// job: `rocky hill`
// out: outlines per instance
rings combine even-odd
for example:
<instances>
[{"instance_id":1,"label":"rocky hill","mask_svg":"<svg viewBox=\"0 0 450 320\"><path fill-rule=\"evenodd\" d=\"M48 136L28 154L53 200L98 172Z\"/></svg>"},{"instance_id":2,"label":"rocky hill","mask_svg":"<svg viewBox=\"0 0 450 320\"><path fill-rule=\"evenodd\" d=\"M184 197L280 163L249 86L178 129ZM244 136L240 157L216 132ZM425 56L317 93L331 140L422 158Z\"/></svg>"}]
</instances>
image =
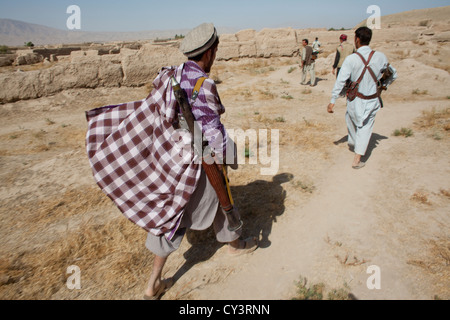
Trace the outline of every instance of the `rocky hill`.
<instances>
[{"instance_id":1,"label":"rocky hill","mask_svg":"<svg viewBox=\"0 0 450 320\"><path fill-rule=\"evenodd\" d=\"M430 26L428 27L439 25L449 28L450 26L450 6L442 7L408 11L390 15L383 16L381 21L383 25L388 27L401 26ZM361 26L366 24L366 21L362 21L357 27Z\"/></svg>"},{"instance_id":2,"label":"rocky hill","mask_svg":"<svg viewBox=\"0 0 450 320\"><path fill-rule=\"evenodd\" d=\"M118 41L133 41L155 39L165 39L172 38L176 35L186 34L189 30L184 29L164 30L152 30L136 32L96 32L76 31L62 30L25 22L7 19L0 19L0 44L10 46L19 46L30 41L37 45L53 45L65 43L105 42ZM219 33L236 32L228 28L218 28Z\"/></svg>"}]
</instances>

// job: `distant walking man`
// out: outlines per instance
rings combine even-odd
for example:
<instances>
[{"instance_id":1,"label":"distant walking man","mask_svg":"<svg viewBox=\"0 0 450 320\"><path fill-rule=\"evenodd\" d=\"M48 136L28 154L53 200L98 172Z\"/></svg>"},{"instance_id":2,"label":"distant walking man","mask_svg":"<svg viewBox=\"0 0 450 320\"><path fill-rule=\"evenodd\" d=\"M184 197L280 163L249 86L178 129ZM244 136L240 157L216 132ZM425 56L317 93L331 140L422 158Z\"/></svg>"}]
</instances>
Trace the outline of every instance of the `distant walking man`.
<instances>
[{"instance_id":1,"label":"distant walking man","mask_svg":"<svg viewBox=\"0 0 450 320\"><path fill-rule=\"evenodd\" d=\"M352 166L355 169L363 168L366 164L360 160L366 153L373 130L376 115L381 107L381 103L380 96L381 90L377 83L382 78L385 71L389 69L392 74L386 79L384 79L382 85L387 88L397 77L397 71L391 66L390 66L386 57L383 53L373 51L369 46L372 36L372 30L366 27L360 27L355 34L355 44L357 49L357 53L350 55L344 62L336 81L332 94L332 98L328 108L328 113L332 113L337 99L349 78L353 84L359 83L354 90L347 91L347 104L346 121L348 129L348 143L350 147L354 147L355 156Z\"/></svg>"},{"instance_id":2,"label":"distant walking man","mask_svg":"<svg viewBox=\"0 0 450 320\"><path fill-rule=\"evenodd\" d=\"M320 44L319 39L320 38L316 37L315 41L314 41L312 46L313 50L313 53L317 55L318 54L320 53L321 42Z\"/></svg>"},{"instance_id":3,"label":"distant walking man","mask_svg":"<svg viewBox=\"0 0 450 320\"><path fill-rule=\"evenodd\" d=\"M337 49L336 54L335 60L332 73L337 75L335 76L337 77L338 76L341 68L346 58L350 55L355 52L355 49L353 45L347 42L347 35L343 34L340 37L340 44ZM336 73L336 69L337 69L337 73Z\"/></svg>"},{"instance_id":4,"label":"distant walking man","mask_svg":"<svg viewBox=\"0 0 450 320\"><path fill-rule=\"evenodd\" d=\"M311 79L310 84L312 88L313 86L314 88L316 79L315 78L315 62L313 59L313 48L307 44L309 44L309 43L308 39L303 39L302 42L303 48L301 57L302 59L301 68L302 66L302 80L301 84L306 86L306 82L307 74L310 73L310 77Z\"/></svg>"}]
</instances>

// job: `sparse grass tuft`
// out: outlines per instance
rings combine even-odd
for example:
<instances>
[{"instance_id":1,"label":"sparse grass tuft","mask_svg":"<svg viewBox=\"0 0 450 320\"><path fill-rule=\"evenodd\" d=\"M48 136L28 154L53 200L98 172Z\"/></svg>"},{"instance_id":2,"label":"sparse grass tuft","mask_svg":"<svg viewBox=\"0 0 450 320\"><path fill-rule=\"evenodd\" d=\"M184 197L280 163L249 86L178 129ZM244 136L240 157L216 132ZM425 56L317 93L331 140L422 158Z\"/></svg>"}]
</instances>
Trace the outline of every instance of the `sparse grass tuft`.
<instances>
[{"instance_id":1,"label":"sparse grass tuft","mask_svg":"<svg viewBox=\"0 0 450 320\"><path fill-rule=\"evenodd\" d=\"M292 300L323 300L323 293L325 286L323 283L315 284L311 286L308 286L308 282L306 278L300 276L300 280L296 283L297 288L297 296Z\"/></svg>"},{"instance_id":2,"label":"sparse grass tuft","mask_svg":"<svg viewBox=\"0 0 450 320\"><path fill-rule=\"evenodd\" d=\"M337 254L335 256L340 263L345 266L358 266L366 263L368 262L364 259L360 260L357 256L353 256L352 260L349 253L348 253L343 257Z\"/></svg>"},{"instance_id":3,"label":"sparse grass tuft","mask_svg":"<svg viewBox=\"0 0 450 320\"><path fill-rule=\"evenodd\" d=\"M331 290L328 294L328 300L352 300L351 295L349 292L349 289L347 285L345 283L344 288L336 289Z\"/></svg>"},{"instance_id":4,"label":"sparse grass tuft","mask_svg":"<svg viewBox=\"0 0 450 320\"><path fill-rule=\"evenodd\" d=\"M303 122L299 122L285 125L283 128L283 133L280 137L280 145L291 145L297 146L304 151L313 150L326 150L329 140L325 133L330 130L330 126L315 122L304 119L304 124Z\"/></svg>"},{"instance_id":5,"label":"sparse grass tuft","mask_svg":"<svg viewBox=\"0 0 450 320\"><path fill-rule=\"evenodd\" d=\"M439 132L434 132L432 135L432 137L434 140L438 140L436 141L442 140L442 137Z\"/></svg>"},{"instance_id":6,"label":"sparse grass tuft","mask_svg":"<svg viewBox=\"0 0 450 320\"><path fill-rule=\"evenodd\" d=\"M433 299L437 300L441 299L448 300L449 298L448 286L442 285L450 279L450 237L446 236L441 236L425 241L427 249L416 253L417 256L407 260L407 264L418 267L435 279L435 281L440 284L434 288L437 292L433 295Z\"/></svg>"},{"instance_id":7,"label":"sparse grass tuft","mask_svg":"<svg viewBox=\"0 0 450 320\"><path fill-rule=\"evenodd\" d=\"M300 277L300 281L296 282L297 290L297 295L291 300L323 300L325 295L327 300L352 300L352 295L349 290L351 289L345 283L343 288L335 289L331 289L326 295L326 288L325 284L321 283L310 285L308 285L308 280L304 277Z\"/></svg>"},{"instance_id":8,"label":"sparse grass tuft","mask_svg":"<svg viewBox=\"0 0 450 320\"><path fill-rule=\"evenodd\" d=\"M440 192L442 195L448 197L450 200L450 191L448 190L441 189Z\"/></svg>"},{"instance_id":9,"label":"sparse grass tuft","mask_svg":"<svg viewBox=\"0 0 450 320\"><path fill-rule=\"evenodd\" d=\"M423 111L421 117L414 122L419 128L424 129L436 128L437 129L442 129L446 131L450 131L450 108L440 110L436 110L435 106L429 111Z\"/></svg>"},{"instance_id":10,"label":"sparse grass tuft","mask_svg":"<svg viewBox=\"0 0 450 320\"><path fill-rule=\"evenodd\" d=\"M273 66L271 66L269 61L264 59L256 59L254 61L242 66L242 70L246 71L251 75L263 75L267 74L276 70Z\"/></svg>"},{"instance_id":11,"label":"sparse grass tuft","mask_svg":"<svg viewBox=\"0 0 450 320\"><path fill-rule=\"evenodd\" d=\"M248 143L245 148L245 150L244 154L246 158L250 158L254 156L253 152L251 151L249 145L248 147Z\"/></svg>"},{"instance_id":12,"label":"sparse grass tuft","mask_svg":"<svg viewBox=\"0 0 450 320\"><path fill-rule=\"evenodd\" d=\"M417 192L416 192L411 196L411 200L422 204L431 205L431 203L428 198L428 196L426 193L419 191Z\"/></svg>"},{"instance_id":13,"label":"sparse grass tuft","mask_svg":"<svg viewBox=\"0 0 450 320\"><path fill-rule=\"evenodd\" d=\"M292 182L294 188L298 188L302 190L303 192L312 194L314 192L315 188L315 186L311 184L309 184L299 180L295 181Z\"/></svg>"},{"instance_id":14,"label":"sparse grass tuft","mask_svg":"<svg viewBox=\"0 0 450 320\"><path fill-rule=\"evenodd\" d=\"M271 91L267 89L268 90L259 90L259 91L264 97L269 99L273 99L275 98L275 94L271 92Z\"/></svg>"},{"instance_id":15,"label":"sparse grass tuft","mask_svg":"<svg viewBox=\"0 0 450 320\"><path fill-rule=\"evenodd\" d=\"M419 89L414 89L412 92L413 95L426 95L428 94L428 90L422 90L422 91Z\"/></svg>"},{"instance_id":16,"label":"sparse grass tuft","mask_svg":"<svg viewBox=\"0 0 450 320\"><path fill-rule=\"evenodd\" d=\"M413 136L413 131L411 129L407 128L402 128L399 130L400 129L396 129L393 133L394 136L400 136L409 137Z\"/></svg>"}]
</instances>

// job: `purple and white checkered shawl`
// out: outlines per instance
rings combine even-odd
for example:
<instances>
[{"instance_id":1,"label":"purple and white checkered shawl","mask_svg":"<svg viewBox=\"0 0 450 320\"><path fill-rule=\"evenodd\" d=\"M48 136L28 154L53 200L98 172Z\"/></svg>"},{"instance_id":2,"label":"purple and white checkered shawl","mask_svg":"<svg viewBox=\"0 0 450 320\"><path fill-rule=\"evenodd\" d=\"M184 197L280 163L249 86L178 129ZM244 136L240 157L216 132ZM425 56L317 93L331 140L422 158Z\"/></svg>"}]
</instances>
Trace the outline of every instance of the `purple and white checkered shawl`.
<instances>
[{"instance_id":1,"label":"purple and white checkered shawl","mask_svg":"<svg viewBox=\"0 0 450 320\"><path fill-rule=\"evenodd\" d=\"M176 121L177 105L176 100L169 82L173 74L180 83L184 66L163 68L153 83L154 88L149 96L144 100L99 108L86 112L88 127L86 142L88 156L95 180L99 186L127 218L147 231L157 236L165 235L168 239L172 238L181 220L185 207L196 187L201 173L201 165L191 161L184 161L179 157L173 157L174 152L178 152L180 147L174 139L175 130L172 122Z\"/></svg>"},{"instance_id":2,"label":"purple and white checkered shawl","mask_svg":"<svg viewBox=\"0 0 450 320\"><path fill-rule=\"evenodd\" d=\"M220 117L225 111L225 109L221 102L215 82L211 79L206 79L199 93L198 98L194 101L191 100L193 90L199 78L204 77L208 77L206 73L193 61L188 61L185 64L183 73L180 84L187 94L190 102L191 102L192 112L196 120L201 123L202 131L210 146L219 157L225 159L226 148L228 136L225 128L221 122Z\"/></svg>"}]
</instances>

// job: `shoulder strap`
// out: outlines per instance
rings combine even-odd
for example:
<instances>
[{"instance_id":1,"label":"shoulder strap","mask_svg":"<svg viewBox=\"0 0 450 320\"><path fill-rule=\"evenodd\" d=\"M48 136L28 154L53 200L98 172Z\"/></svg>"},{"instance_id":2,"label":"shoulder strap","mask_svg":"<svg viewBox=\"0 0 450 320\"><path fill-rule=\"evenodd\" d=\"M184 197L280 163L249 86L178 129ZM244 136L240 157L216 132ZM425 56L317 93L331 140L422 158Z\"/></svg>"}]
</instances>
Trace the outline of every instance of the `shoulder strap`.
<instances>
[{"instance_id":1,"label":"shoulder strap","mask_svg":"<svg viewBox=\"0 0 450 320\"><path fill-rule=\"evenodd\" d=\"M205 77L201 77L203 78L199 78L194 88L192 96L192 101L195 101L198 97L199 93L204 82L207 78Z\"/></svg>"},{"instance_id":2,"label":"shoulder strap","mask_svg":"<svg viewBox=\"0 0 450 320\"><path fill-rule=\"evenodd\" d=\"M373 50L369 56L369 58L367 62L362 55L358 52L355 53L362 59L362 60L365 66L363 71L360 77L357 82L358 84L361 82L366 70L368 70L372 77L375 83L378 85L378 81L376 76L372 69L369 65L370 62L375 53ZM356 95L360 98L362 99L369 100L377 98L380 98L380 94L377 88L377 93L374 94L370 96L365 96L358 91Z\"/></svg>"},{"instance_id":3,"label":"shoulder strap","mask_svg":"<svg viewBox=\"0 0 450 320\"><path fill-rule=\"evenodd\" d=\"M377 83L377 79L376 76L373 71L369 65L370 62L375 53L375 51L372 51L369 56L369 58L367 62L362 55L358 52L355 53L360 57L364 64L364 69L360 77L357 81L357 83L360 83L362 80L365 74L366 70L368 70L372 77L375 82L376 83Z\"/></svg>"}]
</instances>

